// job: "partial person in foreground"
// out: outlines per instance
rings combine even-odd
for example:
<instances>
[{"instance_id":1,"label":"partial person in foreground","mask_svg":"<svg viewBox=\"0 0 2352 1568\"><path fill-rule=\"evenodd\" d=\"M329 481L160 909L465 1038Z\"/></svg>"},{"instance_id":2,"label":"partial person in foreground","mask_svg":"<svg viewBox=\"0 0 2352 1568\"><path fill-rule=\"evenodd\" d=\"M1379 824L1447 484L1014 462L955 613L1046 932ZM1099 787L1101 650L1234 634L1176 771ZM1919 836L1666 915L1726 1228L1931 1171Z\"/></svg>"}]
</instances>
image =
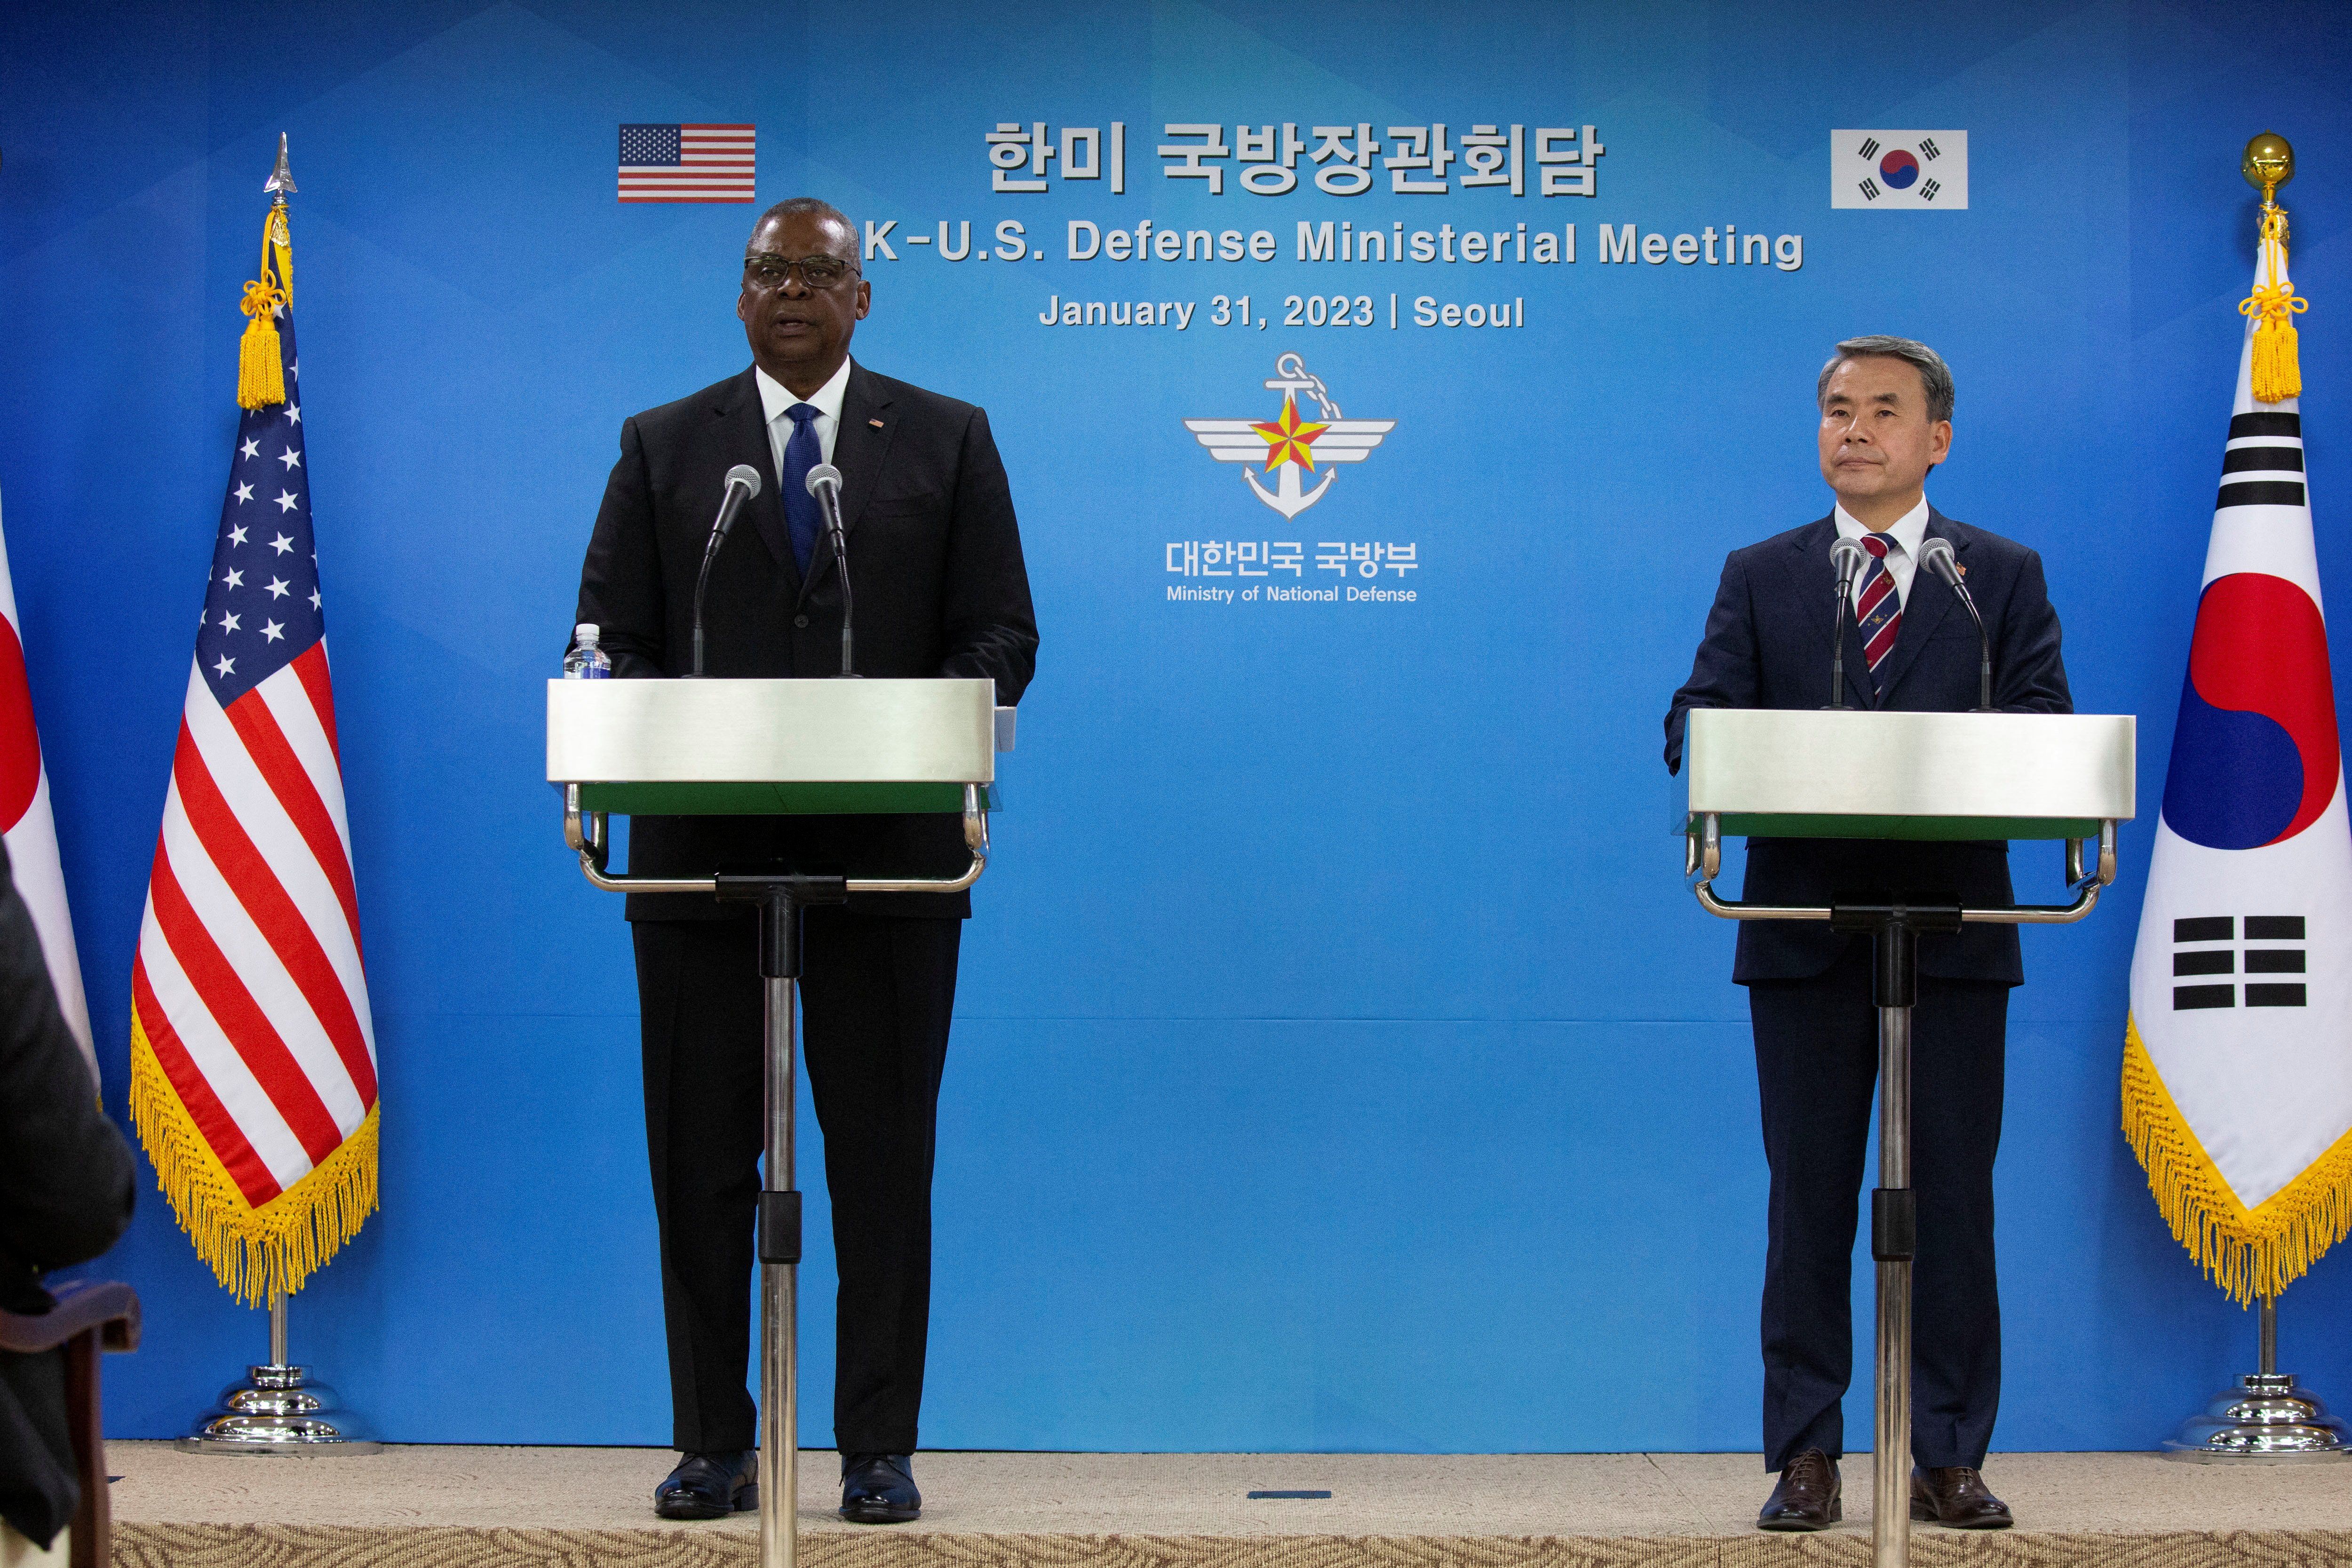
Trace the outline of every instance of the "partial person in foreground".
<instances>
[{"instance_id":1,"label":"partial person in foreground","mask_svg":"<svg viewBox=\"0 0 2352 1568\"><path fill-rule=\"evenodd\" d=\"M13 883L5 848L0 848L0 1311L40 1316L55 1304L41 1282L49 1270L94 1258L112 1246L128 1226L133 1203L133 1163L127 1142L100 1109L97 1086L60 1010L34 921ZM81 1499L68 1430L65 1351L33 1353L0 1352L0 1520L44 1550L71 1520ZM1 1540L0 1555L15 1561Z\"/></svg>"},{"instance_id":2,"label":"partial person in foreground","mask_svg":"<svg viewBox=\"0 0 2352 1568\"><path fill-rule=\"evenodd\" d=\"M1927 475L1949 456L1954 392L1949 368L1925 343L1871 335L1842 342L1817 380L1819 467L1836 500L1831 515L1729 553L1688 682L1675 694L1665 722L1667 768L1679 769L1686 713L1694 707L1819 710L1828 691L1838 583L1832 544L1851 538L1865 552L1845 641L1843 702L1864 710L1967 711L1979 705L1979 638L1952 587L1916 565L1927 538L1948 540L1993 645L1996 708L2015 713L2073 710L2040 556L2027 546L1937 512L1925 499ZM1842 1401L1853 1370L1850 1278L1878 1055L1869 938L1808 922L1742 921L1732 978L1748 989L1770 1185L1762 1320L1765 1461L1780 1477L1758 1521L1766 1531L1818 1531L1841 1519ZM2024 977L2015 926L1970 924L1958 933L1921 935L1913 1047L1915 1183L1918 1213L1915 1289L1912 1518L1965 1529L2007 1529L2013 1517L1981 1477L2000 1389L1992 1173L2001 1124L2007 995ZM1809 906L1888 889L1930 890L1977 906L2011 902L2006 844L1755 838L1748 843L1744 900Z\"/></svg>"},{"instance_id":3,"label":"partial person in foreground","mask_svg":"<svg viewBox=\"0 0 2352 1568\"><path fill-rule=\"evenodd\" d=\"M752 465L763 481L711 564L706 604L707 674L715 677L825 677L840 671L844 600L840 569L804 479L825 461L840 469L858 675L879 678L992 678L999 705L1016 705L1034 672L1037 636L1009 482L981 408L866 370L847 350L871 303L856 226L825 202L795 197L762 214L748 241L738 305L753 363L738 375L628 419L585 559L575 621L597 625L615 678L675 678L690 670L694 585L730 467ZM843 1465L843 1518L867 1524L912 1521L921 1507L911 1468L927 1352L934 1132L968 894L863 895L805 914L803 1048L824 1141L838 1274L835 1426ZM639 992L648 1142L656 1209L677 1464L655 1494L664 1518L712 1518L757 1507L754 1405L747 1385L753 1221L762 1142L762 995L751 907L695 895L630 895ZM956 816L633 818L630 871L668 877L769 866L877 878L954 879L970 861Z\"/></svg>"}]
</instances>

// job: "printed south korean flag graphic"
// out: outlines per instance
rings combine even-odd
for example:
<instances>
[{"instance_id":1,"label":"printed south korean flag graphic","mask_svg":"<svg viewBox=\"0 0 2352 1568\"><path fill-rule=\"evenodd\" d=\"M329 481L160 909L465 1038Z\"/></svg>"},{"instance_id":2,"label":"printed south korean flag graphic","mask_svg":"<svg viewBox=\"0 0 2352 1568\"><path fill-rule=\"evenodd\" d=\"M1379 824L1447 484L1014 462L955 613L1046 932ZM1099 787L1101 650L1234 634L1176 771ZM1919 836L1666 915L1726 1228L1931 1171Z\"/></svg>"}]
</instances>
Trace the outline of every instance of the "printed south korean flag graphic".
<instances>
[{"instance_id":1,"label":"printed south korean flag graphic","mask_svg":"<svg viewBox=\"0 0 2352 1568\"><path fill-rule=\"evenodd\" d=\"M1968 132L1962 130L1836 130L1832 132L1832 204L1833 208L1898 210L1964 210L1969 206Z\"/></svg>"}]
</instances>

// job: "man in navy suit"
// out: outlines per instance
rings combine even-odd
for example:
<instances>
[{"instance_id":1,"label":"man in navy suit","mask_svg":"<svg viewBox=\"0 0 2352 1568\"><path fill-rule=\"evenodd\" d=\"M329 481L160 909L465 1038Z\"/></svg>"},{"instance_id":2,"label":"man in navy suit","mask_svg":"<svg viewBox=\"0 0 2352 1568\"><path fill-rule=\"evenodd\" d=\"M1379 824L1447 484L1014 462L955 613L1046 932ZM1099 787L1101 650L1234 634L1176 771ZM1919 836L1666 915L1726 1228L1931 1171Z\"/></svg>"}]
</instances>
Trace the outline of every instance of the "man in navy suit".
<instances>
[{"instance_id":1,"label":"man in navy suit","mask_svg":"<svg viewBox=\"0 0 2352 1568\"><path fill-rule=\"evenodd\" d=\"M1820 469L1838 500L1832 515L1729 554L1691 674L1666 716L1666 765L1678 770L1689 708L1818 709L1828 705L1837 595L1831 545L1853 538L1867 552L1845 638L1843 702L1857 709L1964 711L1979 702L1979 637L1951 587L1915 565L1927 536L1948 539L1993 644L1996 706L2007 711L2070 712L2059 626L2034 550L1937 513L1924 499L1926 477L1950 452L1953 381L1941 357L1913 340L1874 335L1842 342L1818 380ZM1742 922L1733 979L1748 988L1770 1184L1762 1328L1765 1459L1780 1477L1758 1521L1767 1531L1815 1531L1841 1519L1842 1406L1852 1373L1851 1268L1877 1061L1869 939L1811 922ZM1914 1027L1914 1179L1916 1191L1912 1517L1956 1527L2002 1529L2013 1521L1980 1476L1998 1404L2000 1372L1991 1175L2000 1127L2007 992L2023 981L2016 928L1981 924L1919 938L1919 993ZM1809 906L1893 889L1984 905L2011 902L2006 844L1772 839L1750 841L1743 898Z\"/></svg>"}]
</instances>

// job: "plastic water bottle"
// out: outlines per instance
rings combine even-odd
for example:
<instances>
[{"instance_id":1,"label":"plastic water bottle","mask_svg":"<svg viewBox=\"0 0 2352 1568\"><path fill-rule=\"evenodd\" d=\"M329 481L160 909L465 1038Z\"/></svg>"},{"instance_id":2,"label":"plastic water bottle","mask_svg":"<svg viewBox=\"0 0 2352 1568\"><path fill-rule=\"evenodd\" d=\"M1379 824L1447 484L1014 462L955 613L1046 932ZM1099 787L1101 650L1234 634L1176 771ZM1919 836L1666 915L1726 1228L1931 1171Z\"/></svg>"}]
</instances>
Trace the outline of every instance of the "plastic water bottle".
<instances>
[{"instance_id":1,"label":"plastic water bottle","mask_svg":"<svg viewBox=\"0 0 2352 1568\"><path fill-rule=\"evenodd\" d=\"M562 674L565 679L609 679L613 671L610 657L600 647L600 627L594 624L583 623L575 626L574 642L563 660Z\"/></svg>"}]
</instances>

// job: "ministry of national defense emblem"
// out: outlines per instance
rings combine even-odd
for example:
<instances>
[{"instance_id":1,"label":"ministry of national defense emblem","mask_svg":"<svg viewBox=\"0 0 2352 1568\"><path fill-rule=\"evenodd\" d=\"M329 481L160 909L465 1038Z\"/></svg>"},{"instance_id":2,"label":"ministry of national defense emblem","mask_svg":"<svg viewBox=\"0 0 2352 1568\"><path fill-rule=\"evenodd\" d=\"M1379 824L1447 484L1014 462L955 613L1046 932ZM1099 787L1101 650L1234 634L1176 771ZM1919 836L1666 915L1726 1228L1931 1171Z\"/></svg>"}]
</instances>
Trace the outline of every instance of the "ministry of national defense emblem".
<instances>
[{"instance_id":1,"label":"ministry of national defense emblem","mask_svg":"<svg viewBox=\"0 0 2352 1568\"><path fill-rule=\"evenodd\" d=\"M1216 461L1244 465L1243 475L1257 499L1289 520L1322 500L1336 477L1336 464L1362 462L1394 426L1395 420L1345 419L1322 380L1306 369L1301 354L1290 351L1278 356L1276 377L1264 382L1267 389L1282 393L1282 408L1273 420L1187 419L1183 423ZM1320 420L1302 419L1297 402L1303 392L1318 405ZM1302 476L1319 471L1320 479L1308 489Z\"/></svg>"}]
</instances>

